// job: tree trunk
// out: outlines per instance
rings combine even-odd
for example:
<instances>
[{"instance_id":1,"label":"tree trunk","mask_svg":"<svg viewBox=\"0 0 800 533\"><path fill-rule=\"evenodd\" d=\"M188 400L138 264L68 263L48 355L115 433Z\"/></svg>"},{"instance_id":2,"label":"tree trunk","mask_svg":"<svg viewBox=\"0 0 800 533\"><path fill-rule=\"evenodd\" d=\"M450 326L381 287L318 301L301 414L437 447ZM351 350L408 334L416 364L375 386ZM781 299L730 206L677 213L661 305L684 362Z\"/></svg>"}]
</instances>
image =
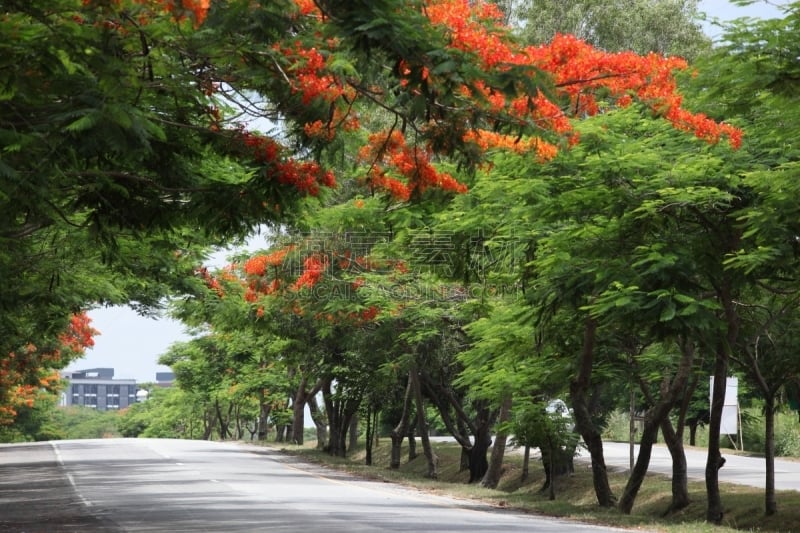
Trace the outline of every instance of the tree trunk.
<instances>
[{"instance_id":1,"label":"tree trunk","mask_svg":"<svg viewBox=\"0 0 800 533\"><path fill-rule=\"evenodd\" d=\"M323 396L330 427L330 432L328 448L328 453L333 456L340 457L346 457L347 450L348 430L350 424L353 417L357 411L359 402L358 400L339 397L335 398L331 388L332 382L332 378L328 377L324 381L322 388Z\"/></svg>"},{"instance_id":2,"label":"tree trunk","mask_svg":"<svg viewBox=\"0 0 800 533\"><path fill-rule=\"evenodd\" d=\"M409 376L405 393L403 407L400 420L397 425L392 431L390 436L391 438L390 469L399 469L401 462L402 443L408 431L409 414L411 409L411 399L412 383Z\"/></svg>"},{"instance_id":3,"label":"tree trunk","mask_svg":"<svg viewBox=\"0 0 800 533\"><path fill-rule=\"evenodd\" d=\"M317 441L316 448L318 450L322 450L326 448L328 439L328 427L327 418L324 412L319 409L316 393L309 396L307 400L307 403L312 420L315 424Z\"/></svg>"},{"instance_id":4,"label":"tree trunk","mask_svg":"<svg viewBox=\"0 0 800 533\"><path fill-rule=\"evenodd\" d=\"M777 513L777 506L775 490L775 393L767 395L765 409L765 465L766 469L765 482L765 513L768 517Z\"/></svg>"},{"instance_id":5,"label":"tree trunk","mask_svg":"<svg viewBox=\"0 0 800 533\"><path fill-rule=\"evenodd\" d=\"M683 445L683 436L680 430L676 432L668 416L661 423L661 427L665 442L669 450L672 461L672 478L671 482L672 496L671 504L664 515L679 511L687 507L690 503L688 488L688 481L687 462Z\"/></svg>"},{"instance_id":6,"label":"tree trunk","mask_svg":"<svg viewBox=\"0 0 800 533\"><path fill-rule=\"evenodd\" d=\"M222 410L218 400L215 400L215 408L216 416L218 424L218 430L220 439L224 440L229 437L228 422L225 417L222 413Z\"/></svg>"},{"instance_id":7,"label":"tree trunk","mask_svg":"<svg viewBox=\"0 0 800 533\"><path fill-rule=\"evenodd\" d=\"M589 405L589 394L593 361L595 336L597 326L595 321L589 317L586 322L584 334L584 340L580 358L578 374L570 384L570 391L576 428L582 437L591 457L593 482L598 504L602 507L612 507L617 503L609 484L607 470L604 459L602 439L599 431L592 420Z\"/></svg>"},{"instance_id":8,"label":"tree trunk","mask_svg":"<svg viewBox=\"0 0 800 533\"><path fill-rule=\"evenodd\" d=\"M651 456L653 444L657 436L660 421L646 419L640 441L639 453L637 457L635 465L631 473L619 503L619 507L622 512L626 514L630 514L636 497L646 474Z\"/></svg>"},{"instance_id":9,"label":"tree trunk","mask_svg":"<svg viewBox=\"0 0 800 533\"><path fill-rule=\"evenodd\" d=\"M748 349L747 353L750 365L749 372L754 377L765 400L765 447L764 451L765 461L765 513L768 517L777 513L777 506L775 490L775 424L776 390L770 387L761 371L758 356Z\"/></svg>"},{"instance_id":10,"label":"tree trunk","mask_svg":"<svg viewBox=\"0 0 800 533\"><path fill-rule=\"evenodd\" d=\"M669 374L665 374L662 381L659 399L655 400L649 392L647 384L640 379L641 389L652 406L646 413L643 432L640 441L639 454L630 475L619 504L619 508L623 513L630 514L636 497L647 472L653 445L656 441L659 428L667 418L672 408L677 402L680 394L684 391L689 380L694 359L694 343L690 342L680 343L681 356L674 378L670 378Z\"/></svg>"},{"instance_id":11,"label":"tree trunk","mask_svg":"<svg viewBox=\"0 0 800 533\"><path fill-rule=\"evenodd\" d=\"M370 466L372 465L373 440L374 438L373 432L374 424L374 418L377 418L377 414L373 414L371 406L367 411L366 417L365 438L365 465Z\"/></svg>"},{"instance_id":12,"label":"tree trunk","mask_svg":"<svg viewBox=\"0 0 800 533\"><path fill-rule=\"evenodd\" d=\"M271 405L265 401L263 390L259 392L259 414L257 426L257 440L262 441L267 440L269 423L268 423L271 410Z\"/></svg>"},{"instance_id":13,"label":"tree trunk","mask_svg":"<svg viewBox=\"0 0 800 533\"><path fill-rule=\"evenodd\" d=\"M472 446L469 452L469 461L470 477L468 483L476 482L481 480L488 470L488 462L486 457L488 450L492 443L491 437L486 429L480 427L476 433L475 438L475 442Z\"/></svg>"},{"instance_id":14,"label":"tree trunk","mask_svg":"<svg viewBox=\"0 0 800 533\"><path fill-rule=\"evenodd\" d=\"M481 481L481 485L487 488L496 488L499 483L501 476L505 450L508 436L508 432L506 428L497 432L488 468ZM498 421L502 428L509 420L512 402L512 397L509 393L503 400L498 417Z\"/></svg>"},{"instance_id":15,"label":"tree trunk","mask_svg":"<svg viewBox=\"0 0 800 533\"><path fill-rule=\"evenodd\" d=\"M276 431L275 440L276 443L281 443L285 441L285 437L287 430L287 426L284 424L277 424L275 430Z\"/></svg>"},{"instance_id":16,"label":"tree trunk","mask_svg":"<svg viewBox=\"0 0 800 533\"><path fill-rule=\"evenodd\" d=\"M348 449L352 450L356 448L359 434L359 418L357 414L354 414L351 419L349 426L349 436Z\"/></svg>"},{"instance_id":17,"label":"tree trunk","mask_svg":"<svg viewBox=\"0 0 800 533\"><path fill-rule=\"evenodd\" d=\"M407 436L408 442L408 462L412 461L418 457L415 434L417 426L416 424L410 424L408 430Z\"/></svg>"},{"instance_id":18,"label":"tree trunk","mask_svg":"<svg viewBox=\"0 0 800 533\"><path fill-rule=\"evenodd\" d=\"M461 448L460 459L459 472L466 471L470 469L470 457L472 446L467 447L463 446Z\"/></svg>"},{"instance_id":19,"label":"tree trunk","mask_svg":"<svg viewBox=\"0 0 800 533\"><path fill-rule=\"evenodd\" d=\"M521 481L524 482L528 480L529 474L530 452L531 447L528 445L524 445L523 463L522 468Z\"/></svg>"},{"instance_id":20,"label":"tree trunk","mask_svg":"<svg viewBox=\"0 0 800 533\"><path fill-rule=\"evenodd\" d=\"M214 424L214 412L209 406L206 410L203 420L204 426L202 437L201 436L202 440L210 440L213 432Z\"/></svg>"},{"instance_id":21,"label":"tree trunk","mask_svg":"<svg viewBox=\"0 0 800 533\"><path fill-rule=\"evenodd\" d=\"M723 309L725 321L727 328L725 338L719 340L715 351L714 382L709 420L708 443L708 454L705 472L707 496L707 521L716 524L721 524L723 517L723 510L719 486L719 469L724 465L725 461L720 452L720 429L727 383L727 377L729 358L729 352L738 340L739 325L734 302L728 280L724 280L723 284L717 289L718 299ZM730 249L736 249L733 245Z\"/></svg>"},{"instance_id":22,"label":"tree trunk","mask_svg":"<svg viewBox=\"0 0 800 533\"><path fill-rule=\"evenodd\" d=\"M300 380L292 402L292 415L291 438L292 443L299 445L304 445L304 437L305 407L307 399L307 376L304 374Z\"/></svg>"},{"instance_id":23,"label":"tree trunk","mask_svg":"<svg viewBox=\"0 0 800 533\"><path fill-rule=\"evenodd\" d=\"M708 452L705 473L705 479L708 503L707 508L707 521L716 524L721 524L723 517L723 511L719 486L719 470L725 462L721 455L720 448L720 440L721 420L726 389L727 371L727 357L724 353L724 348L720 347L717 352L714 371L714 382L708 431Z\"/></svg>"},{"instance_id":24,"label":"tree trunk","mask_svg":"<svg viewBox=\"0 0 800 533\"><path fill-rule=\"evenodd\" d=\"M559 446L554 435L549 435L545 440L540 447L541 459L545 475L545 481L539 492L549 491L548 493L551 500L555 500L555 481L557 477L569 474L574 472L574 460L575 446L570 446L564 449Z\"/></svg>"},{"instance_id":25,"label":"tree trunk","mask_svg":"<svg viewBox=\"0 0 800 533\"><path fill-rule=\"evenodd\" d=\"M428 472L427 476L431 479L438 479L438 458L432 448L429 437L427 423L425 416L425 412L419 375L416 368L412 368L410 374L416 403L417 421L424 454L426 458L428 466Z\"/></svg>"}]
</instances>

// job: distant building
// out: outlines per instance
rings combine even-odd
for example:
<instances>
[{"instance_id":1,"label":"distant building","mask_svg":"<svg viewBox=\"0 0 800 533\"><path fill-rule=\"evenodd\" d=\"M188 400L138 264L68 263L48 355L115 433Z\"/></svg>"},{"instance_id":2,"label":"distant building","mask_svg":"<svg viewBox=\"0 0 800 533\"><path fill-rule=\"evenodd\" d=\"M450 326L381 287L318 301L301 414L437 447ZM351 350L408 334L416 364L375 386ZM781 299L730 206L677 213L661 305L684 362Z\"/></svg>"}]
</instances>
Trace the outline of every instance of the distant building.
<instances>
[{"instance_id":1,"label":"distant building","mask_svg":"<svg viewBox=\"0 0 800 533\"><path fill-rule=\"evenodd\" d=\"M102 411L123 409L135 403L137 398L137 387L135 379L114 379L114 368L94 368L89 369L62 373L62 377L68 381L68 385L62 394L60 404L63 406L78 405L97 409Z\"/></svg>"},{"instance_id":2,"label":"distant building","mask_svg":"<svg viewBox=\"0 0 800 533\"><path fill-rule=\"evenodd\" d=\"M156 372L156 385L162 387L171 387L175 379L175 375L174 372Z\"/></svg>"}]
</instances>

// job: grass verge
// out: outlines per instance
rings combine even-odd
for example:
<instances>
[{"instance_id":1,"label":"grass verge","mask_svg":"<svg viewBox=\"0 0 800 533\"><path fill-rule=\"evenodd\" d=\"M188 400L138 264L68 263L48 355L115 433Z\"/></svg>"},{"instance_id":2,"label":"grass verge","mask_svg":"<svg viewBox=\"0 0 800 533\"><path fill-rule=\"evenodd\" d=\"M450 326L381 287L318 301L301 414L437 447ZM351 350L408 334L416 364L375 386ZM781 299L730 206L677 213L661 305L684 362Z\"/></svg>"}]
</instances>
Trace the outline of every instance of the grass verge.
<instances>
[{"instance_id":1,"label":"grass verge","mask_svg":"<svg viewBox=\"0 0 800 533\"><path fill-rule=\"evenodd\" d=\"M727 484L720 485L725 513L722 527L705 523L706 499L704 481L689 481L691 505L682 511L668 516L663 515L671 500L670 479L665 475L649 474L639 493L632 514L627 516L614 509L603 509L596 505L589 463L576 461L574 474L556 479L556 500L552 501L539 490L545 480L541 463L531 458L529 479L521 482L522 456L516 453L506 453L502 479L497 489L486 489L477 484L467 484L468 473L460 470L460 446L449 443L433 443L438 460L439 480L426 478L427 468L419 446L420 455L409 462L407 446L403 450L403 462L398 470L389 469L390 441L383 438L373 450L373 466L366 466L363 447L353 450L347 458L336 458L315 449L313 441L305 446L271 445L286 453L363 477L397 483L448 496L475 499L497 507L512 508L532 513L624 528L674 533L730 532L737 531L768 532L800 532L800 493L793 491L778 491L778 515L764 516L764 491L756 488ZM627 473L613 471L608 473L612 489L618 497L623 491L627 478Z\"/></svg>"}]
</instances>

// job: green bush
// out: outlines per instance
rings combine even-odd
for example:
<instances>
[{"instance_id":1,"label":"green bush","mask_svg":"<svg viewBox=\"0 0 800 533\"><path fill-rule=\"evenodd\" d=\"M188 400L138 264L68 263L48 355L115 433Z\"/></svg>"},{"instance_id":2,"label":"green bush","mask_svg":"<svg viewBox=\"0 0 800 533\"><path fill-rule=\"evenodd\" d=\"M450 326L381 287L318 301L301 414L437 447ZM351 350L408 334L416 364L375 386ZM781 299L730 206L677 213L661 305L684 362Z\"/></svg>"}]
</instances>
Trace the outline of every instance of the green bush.
<instances>
[{"instance_id":1,"label":"green bush","mask_svg":"<svg viewBox=\"0 0 800 533\"><path fill-rule=\"evenodd\" d=\"M629 424L630 416L628 411L614 410L606 419L606 424L602 433L602 438L607 441L620 442L628 442L630 431Z\"/></svg>"},{"instance_id":2,"label":"green bush","mask_svg":"<svg viewBox=\"0 0 800 533\"><path fill-rule=\"evenodd\" d=\"M775 448L776 456L785 457L800 457L800 425L798 425L797 414L793 412L779 413L776 418L775 441Z\"/></svg>"}]
</instances>

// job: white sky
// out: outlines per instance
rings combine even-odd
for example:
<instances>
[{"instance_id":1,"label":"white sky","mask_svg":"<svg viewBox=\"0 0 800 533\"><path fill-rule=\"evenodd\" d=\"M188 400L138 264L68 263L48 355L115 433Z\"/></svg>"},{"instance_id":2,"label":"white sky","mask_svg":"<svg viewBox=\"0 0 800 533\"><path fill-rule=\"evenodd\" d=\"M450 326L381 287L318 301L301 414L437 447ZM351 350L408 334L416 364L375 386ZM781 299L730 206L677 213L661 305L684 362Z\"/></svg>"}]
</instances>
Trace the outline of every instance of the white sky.
<instances>
[{"instance_id":1,"label":"white sky","mask_svg":"<svg viewBox=\"0 0 800 533\"><path fill-rule=\"evenodd\" d=\"M190 339L182 324L166 318L156 320L142 317L127 308L116 307L95 310L90 313L93 327L102 333L95 338L95 346L87 352L86 356L70 365L66 370L75 370L99 367L111 367L115 369L115 378L135 379L139 382L153 382L157 371L169 371L169 368L157 364L158 357L165 352L172 343ZM698 7L710 17L726 20L742 17L777 18L783 15L777 6L789 4L789 0L774 0L770 2L760 2L744 8L732 5L726 0L701 0ZM712 37L717 35L719 31L706 24L705 29ZM253 250L266 247L262 239L252 245ZM223 264L226 253L221 253Z\"/></svg>"}]
</instances>

